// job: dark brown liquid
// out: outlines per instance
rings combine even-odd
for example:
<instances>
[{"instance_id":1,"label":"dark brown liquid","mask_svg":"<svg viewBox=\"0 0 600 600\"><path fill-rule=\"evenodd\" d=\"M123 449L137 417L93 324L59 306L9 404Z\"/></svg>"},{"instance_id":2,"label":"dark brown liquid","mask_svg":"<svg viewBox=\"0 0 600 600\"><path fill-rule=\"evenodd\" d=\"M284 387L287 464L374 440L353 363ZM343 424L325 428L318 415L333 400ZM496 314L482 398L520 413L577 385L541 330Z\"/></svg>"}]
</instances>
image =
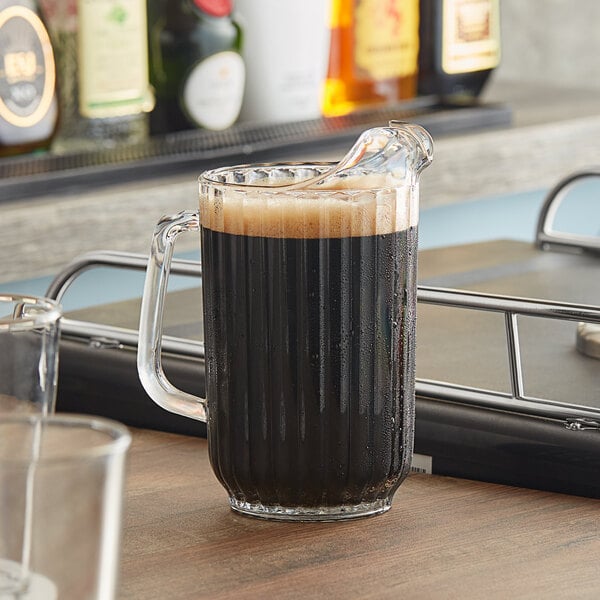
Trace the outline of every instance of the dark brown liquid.
<instances>
[{"instance_id":1,"label":"dark brown liquid","mask_svg":"<svg viewBox=\"0 0 600 600\"><path fill-rule=\"evenodd\" d=\"M210 455L215 473L233 497L242 502L304 507L350 505L390 498L407 473L412 449L413 428L414 366L409 358L414 338L415 268L406 266L416 259L406 248L415 246L416 229L383 235L324 239L292 239L233 235L202 228L203 281Z\"/></svg>"}]
</instances>

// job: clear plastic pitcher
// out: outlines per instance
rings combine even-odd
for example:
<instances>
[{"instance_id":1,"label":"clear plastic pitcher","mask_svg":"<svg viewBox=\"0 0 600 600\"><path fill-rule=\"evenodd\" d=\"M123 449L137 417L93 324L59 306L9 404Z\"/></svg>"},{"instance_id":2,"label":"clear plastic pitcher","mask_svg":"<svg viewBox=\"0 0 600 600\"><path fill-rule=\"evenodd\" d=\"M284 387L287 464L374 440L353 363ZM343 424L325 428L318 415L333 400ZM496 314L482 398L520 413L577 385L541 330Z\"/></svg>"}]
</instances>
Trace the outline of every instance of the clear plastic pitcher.
<instances>
[{"instance_id":1,"label":"clear plastic pitcher","mask_svg":"<svg viewBox=\"0 0 600 600\"><path fill-rule=\"evenodd\" d=\"M432 159L432 140L421 127L394 122L388 127L366 131L340 164L274 164L223 168L205 172L200 178L200 210L163 219L155 231L142 306L138 360L139 377L150 396L165 409L207 422L209 453L214 472L228 492L231 508L246 514L268 518L306 520L334 520L380 513L390 508L393 495L408 472L412 455L414 416L416 278L419 173ZM200 230L205 344L206 398L196 398L175 388L163 374L160 357L163 303L174 240L180 232Z\"/></svg>"}]
</instances>

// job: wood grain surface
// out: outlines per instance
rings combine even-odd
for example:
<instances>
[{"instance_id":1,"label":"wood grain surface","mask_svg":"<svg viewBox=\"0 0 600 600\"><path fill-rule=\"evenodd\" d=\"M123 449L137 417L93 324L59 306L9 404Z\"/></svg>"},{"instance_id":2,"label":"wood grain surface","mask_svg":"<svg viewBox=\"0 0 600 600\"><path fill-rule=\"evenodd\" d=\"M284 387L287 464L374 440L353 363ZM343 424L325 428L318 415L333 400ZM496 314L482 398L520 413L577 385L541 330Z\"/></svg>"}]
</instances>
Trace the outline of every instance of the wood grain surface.
<instances>
[{"instance_id":1,"label":"wood grain surface","mask_svg":"<svg viewBox=\"0 0 600 600\"><path fill-rule=\"evenodd\" d=\"M429 475L411 475L397 492L392 509L384 515L340 523L292 523L270 522L236 515L229 509L225 493L210 470L206 440L136 429L130 457L122 551L121 598L137 600L250 599L421 598L425 599L480 598L600 598L600 506L596 500Z\"/></svg>"}]
</instances>

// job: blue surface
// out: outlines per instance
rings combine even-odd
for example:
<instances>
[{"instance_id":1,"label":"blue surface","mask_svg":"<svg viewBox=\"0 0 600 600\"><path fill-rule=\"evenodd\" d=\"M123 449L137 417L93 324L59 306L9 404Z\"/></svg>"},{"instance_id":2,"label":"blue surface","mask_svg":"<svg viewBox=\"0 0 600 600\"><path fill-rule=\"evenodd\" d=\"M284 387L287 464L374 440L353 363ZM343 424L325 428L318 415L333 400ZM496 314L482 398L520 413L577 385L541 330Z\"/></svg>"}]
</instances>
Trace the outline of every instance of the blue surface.
<instances>
[{"instance_id":1,"label":"blue surface","mask_svg":"<svg viewBox=\"0 0 600 600\"><path fill-rule=\"evenodd\" d=\"M524 241L533 241L539 211L546 194L546 189L518 194L494 196L464 203L421 210L419 232L421 249L477 242L493 239L512 239ZM98 268L85 273L75 281L65 296L63 306L67 310L141 296L144 273L104 268ZM592 235L600 235L600 184L591 182L581 187L564 203L556 216L557 229ZM38 295L44 295L53 278L49 276L29 280L0 284L0 292L8 292ZM198 282L194 278L172 277L169 284L171 290L194 286ZM196 259L198 253L180 254L181 258Z\"/></svg>"},{"instance_id":2,"label":"blue surface","mask_svg":"<svg viewBox=\"0 0 600 600\"><path fill-rule=\"evenodd\" d=\"M419 232L419 248L423 249L477 242L493 239L512 239L524 241L533 241L538 215L546 193L545 191L535 191L507 196L495 196L469 202L421 210Z\"/></svg>"}]
</instances>

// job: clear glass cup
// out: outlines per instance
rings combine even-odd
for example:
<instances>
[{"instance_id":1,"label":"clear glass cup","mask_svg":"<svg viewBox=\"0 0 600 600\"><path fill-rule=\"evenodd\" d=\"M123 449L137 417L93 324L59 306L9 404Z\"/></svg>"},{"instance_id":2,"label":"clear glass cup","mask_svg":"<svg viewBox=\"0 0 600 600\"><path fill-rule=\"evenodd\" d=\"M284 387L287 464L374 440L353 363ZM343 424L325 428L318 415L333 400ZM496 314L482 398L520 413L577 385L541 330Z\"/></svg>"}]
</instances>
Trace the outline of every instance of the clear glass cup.
<instances>
[{"instance_id":1,"label":"clear glass cup","mask_svg":"<svg viewBox=\"0 0 600 600\"><path fill-rule=\"evenodd\" d=\"M416 279L419 172L431 161L431 139L420 127L399 124L367 132L339 165L302 164L239 166L205 172L200 179L200 210L162 219L155 232L141 309L138 372L145 389L156 402L168 410L207 422L210 461L217 477L227 490L232 510L262 518L301 520L336 520L382 513L390 508L393 496L409 471L413 444L414 412ZM200 230L205 344L206 400L181 392L166 379L161 364L162 308L175 237L188 230Z\"/></svg>"},{"instance_id":2,"label":"clear glass cup","mask_svg":"<svg viewBox=\"0 0 600 600\"><path fill-rule=\"evenodd\" d=\"M0 415L8 413L35 413L44 415L52 413L55 407L60 329L61 308L55 301L45 298L15 294L0 294Z\"/></svg>"},{"instance_id":3,"label":"clear glass cup","mask_svg":"<svg viewBox=\"0 0 600 600\"><path fill-rule=\"evenodd\" d=\"M115 599L118 575L123 487L126 454L132 438L124 426L105 419L71 415L42 417L21 415L16 416L4 415L0 419L0 501L2 508L0 516L0 599L5 600L52 600L56 599L109 600Z\"/></svg>"}]
</instances>

